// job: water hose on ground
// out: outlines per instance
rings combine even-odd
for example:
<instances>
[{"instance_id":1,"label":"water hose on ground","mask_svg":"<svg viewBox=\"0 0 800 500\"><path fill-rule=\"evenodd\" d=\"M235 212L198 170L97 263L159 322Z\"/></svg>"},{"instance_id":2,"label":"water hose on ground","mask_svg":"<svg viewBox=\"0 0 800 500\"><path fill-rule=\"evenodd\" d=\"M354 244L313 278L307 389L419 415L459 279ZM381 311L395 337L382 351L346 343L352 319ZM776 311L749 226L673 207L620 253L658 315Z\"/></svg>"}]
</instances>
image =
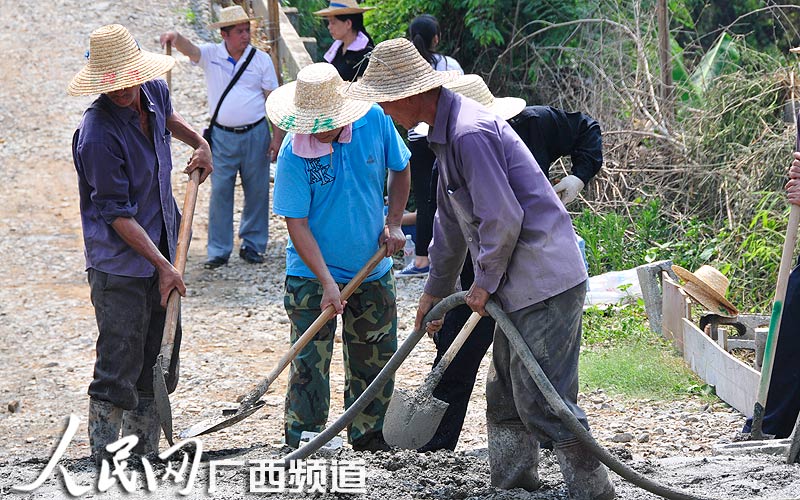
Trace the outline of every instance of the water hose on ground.
<instances>
[{"instance_id":1,"label":"water hose on ground","mask_svg":"<svg viewBox=\"0 0 800 500\"><path fill-rule=\"evenodd\" d=\"M598 443L569 410L544 373L516 327L498 305L490 300L485 309L495 320L526 367L548 403L567 428L605 465L624 479L650 492L670 500L709 500L711 497L701 497L671 488L646 477L621 462ZM365 391L334 423L302 447L285 457L284 462L288 467L289 461L307 458L340 432L377 396L391 376L396 371L425 333L424 325L429 321L442 318L447 311L464 303L465 292L458 292L442 300L431 309L422 322L423 326L419 331L415 330L390 359L382 370Z\"/></svg>"}]
</instances>

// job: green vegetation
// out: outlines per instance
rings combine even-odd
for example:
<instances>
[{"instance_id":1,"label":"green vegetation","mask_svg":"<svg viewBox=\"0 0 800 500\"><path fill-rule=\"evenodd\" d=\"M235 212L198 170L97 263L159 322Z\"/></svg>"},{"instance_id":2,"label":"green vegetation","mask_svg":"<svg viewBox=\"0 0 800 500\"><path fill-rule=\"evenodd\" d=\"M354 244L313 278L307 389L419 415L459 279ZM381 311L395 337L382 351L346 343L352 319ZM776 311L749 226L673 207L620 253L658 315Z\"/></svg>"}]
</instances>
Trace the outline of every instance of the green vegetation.
<instances>
[{"instance_id":1,"label":"green vegetation","mask_svg":"<svg viewBox=\"0 0 800 500\"><path fill-rule=\"evenodd\" d=\"M647 398L671 400L679 399L689 394L709 396L712 391L691 372L673 348L649 330L641 303L611 308L590 308L584 315L583 344L580 361L580 390L586 392L601 388L608 392L630 398Z\"/></svg>"}]
</instances>

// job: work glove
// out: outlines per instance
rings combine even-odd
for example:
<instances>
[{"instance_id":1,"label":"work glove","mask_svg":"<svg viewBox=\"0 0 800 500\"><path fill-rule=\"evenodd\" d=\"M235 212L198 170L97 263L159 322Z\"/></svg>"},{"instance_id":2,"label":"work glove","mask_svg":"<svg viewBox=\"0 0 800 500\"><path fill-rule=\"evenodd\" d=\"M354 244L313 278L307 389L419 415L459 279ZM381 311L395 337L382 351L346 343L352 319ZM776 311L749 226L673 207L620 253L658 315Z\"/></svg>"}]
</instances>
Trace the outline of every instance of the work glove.
<instances>
[{"instance_id":1,"label":"work glove","mask_svg":"<svg viewBox=\"0 0 800 500\"><path fill-rule=\"evenodd\" d=\"M560 180L554 187L554 189L559 198L565 206L574 200L585 185L583 181L574 175L568 175Z\"/></svg>"}]
</instances>

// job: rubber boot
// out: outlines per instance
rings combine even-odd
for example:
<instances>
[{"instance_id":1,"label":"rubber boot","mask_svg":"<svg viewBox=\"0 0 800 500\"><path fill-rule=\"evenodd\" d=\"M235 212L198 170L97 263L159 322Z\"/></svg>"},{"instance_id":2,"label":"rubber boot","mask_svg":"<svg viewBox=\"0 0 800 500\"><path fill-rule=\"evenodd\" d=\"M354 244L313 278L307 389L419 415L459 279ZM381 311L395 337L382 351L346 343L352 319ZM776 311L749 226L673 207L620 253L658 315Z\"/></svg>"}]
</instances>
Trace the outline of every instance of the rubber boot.
<instances>
[{"instance_id":1,"label":"rubber boot","mask_svg":"<svg viewBox=\"0 0 800 500\"><path fill-rule=\"evenodd\" d=\"M566 486L571 500L610 500L616 497L615 490L605 467L586 446L576 439L572 439L567 441L557 442L555 446L555 451Z\"/></svg>"},{"instance_id":2,"label":"rubber boot","mask_svg":"<svg viewBox=\"0 0 800 500\"><path fill-rule=\"evenodd\" d=\"M539 444L536 438L521 425L510 426L487 424L488 438L488 447L491 481L493 487L507 490L517 488L521 488L527 491L534 491L540 488L542 483L538 476Z\"/></svg>"},{"instance_id":3,"label":"rubber boot","mask_svg":"<svg viewBox=\"0 0 800 500\"><path fill-rule=\"evenodd\" d=\"M139 404L135 410L125 410L123 414L122 425L122 436L136 435L139 439L138 444L132 449L133 453L140 455L145 455L158 452L158 448L161 431L159 418L153 396L145 397L139 395Z\"/></svg>"},{"instance_id":4,"label":"rubber boot","mask_svg":"<svg viewBox=\"0 0 800 500\"><path fill-rule=\"evenodd\" d=\"M88 430L91 452L94 458L96 466L99 468L104 458L110 465L112 454L106 450L106 446L118 440L119 436L123 413L122 409L108 402L98 400L90 398Z\"/></svg>"}]
</instances>

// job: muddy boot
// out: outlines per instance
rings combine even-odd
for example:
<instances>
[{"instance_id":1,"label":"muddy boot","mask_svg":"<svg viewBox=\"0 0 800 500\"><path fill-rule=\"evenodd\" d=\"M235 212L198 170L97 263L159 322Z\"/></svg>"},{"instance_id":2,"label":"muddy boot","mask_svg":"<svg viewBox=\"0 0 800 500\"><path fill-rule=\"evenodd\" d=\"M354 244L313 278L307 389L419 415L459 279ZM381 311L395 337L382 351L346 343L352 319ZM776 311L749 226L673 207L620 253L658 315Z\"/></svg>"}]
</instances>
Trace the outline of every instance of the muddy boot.
<instances>
[{"instance_id":1,"label":"muddy boot","mask_svg":"<svg viewBox=\"0 0 800 500\"><path fill-rule=\"evenodd\" d=\"M536 438L522 426L511 426L487 424L488 434L488 448L491 478L491 485L497 488L506 489L522 488L528 491L534 491L540 488L542 484L538 475L539 444Z\"/></svg>"},{"instance_id":2,"label":"muddy boot","mask_svg":"<svg viewBox=\"0 0 800 500\"><path fill-rule=\"evenodd\" d=\"M589 450L586 446L576 439L572 439L567 441L557 442L555 446L555 451L571 500L610 500L616 497L614 487L608 476L606 468Z\"/></svg>"},{"instance_id":3,"label":"muddy boot","mask_svg":"<svg viewBox=\"0 0 800 500\"><path fill-rule=\"evenodd\" d=\"M161 430L160 423L153 396L145 397L139 395L139 404L135 410L125 410L123 414L122 425L122 436L134 435L138 437L138 444L132 449L133 453L140 455L145 455L158 452L158 448Z\"/></svg>"},{"instance_id":4,"label":"muddy boot","mask_svg":"<svg viewBox=\"0 0 800 500\"><path fill-rule=\"evenodd\" d=\"M110 465L112 454L106 450L106 446L118 440L122 420L123 410L108 402L98 400L90 398L88 429L91 452L97 467L99 468L104 458Z\"/></svg>"}]
</instances>

